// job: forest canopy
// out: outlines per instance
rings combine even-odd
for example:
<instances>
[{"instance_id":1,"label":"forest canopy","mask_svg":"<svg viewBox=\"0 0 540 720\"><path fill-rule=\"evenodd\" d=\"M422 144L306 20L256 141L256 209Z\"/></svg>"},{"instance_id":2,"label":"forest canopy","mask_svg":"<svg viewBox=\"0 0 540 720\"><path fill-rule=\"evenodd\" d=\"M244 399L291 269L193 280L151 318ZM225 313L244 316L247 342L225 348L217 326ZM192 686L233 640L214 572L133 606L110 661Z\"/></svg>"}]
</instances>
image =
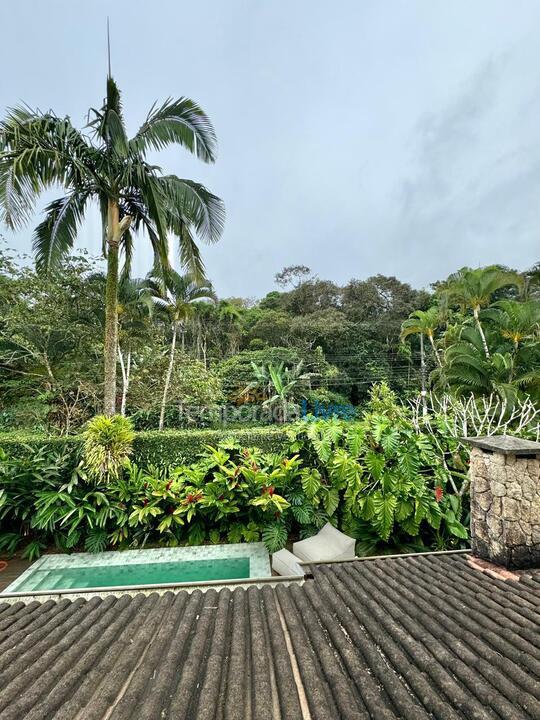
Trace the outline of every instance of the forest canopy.
<instances>
[{"instance_id":1,"label":"forest canopy","mask_svg":"<svg viewBox=\"0 0 540 720\"><path fill-rule=\"evenodd\" d=\"M180 427L214 422L209 414L203 421L187 412L188 407L216 408L266 400L275 392L270 375L265 385L264 370L277 372L288 389L287 402L363 404L373 383L384 381L403 398L417 395L423 385L458 394L532 395L538 401L540 356L540 287L538 270L522 276L503 268L460 272L426 290L417 290L396 278L379 275L363 280L353 279L343 286L315 277L304 265L285 269L277 277L278 288L257 301L235 298L203 297L190 299L188 312L178 321L178 339L166 402L164 427ZM0 252L0 429L74 433L101 408L103 393L103 291L105 280L98 262L85 255L69 256L60 268L43 275L37 272L30 263L5 248ZM158 427L163 387L169 365L171 338L170 315L152 299L150 280L124 280L119 289L118 404L139 428ZM257 395L257 372L261 388Z\"/></svg>"}]
</instances>

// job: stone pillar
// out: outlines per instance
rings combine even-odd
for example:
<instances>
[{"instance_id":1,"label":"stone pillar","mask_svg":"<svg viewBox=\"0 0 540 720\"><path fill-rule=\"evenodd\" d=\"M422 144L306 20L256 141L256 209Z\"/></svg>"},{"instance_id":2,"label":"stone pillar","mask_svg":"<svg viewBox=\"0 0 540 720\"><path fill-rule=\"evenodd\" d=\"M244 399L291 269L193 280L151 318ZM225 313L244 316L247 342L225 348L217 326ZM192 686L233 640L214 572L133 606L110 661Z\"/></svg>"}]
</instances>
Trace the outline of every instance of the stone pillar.
<instances>
[{"instance_id":1,"label":"stone pillar","mask_svg":"<svg viewBox=\"0 0 540 720\"><path fill-rule=\"evenodd\" d=\"M483 559L514 569L540 567L540 444L507 435L464 439L472 446L470 465L471 497L471 542L473 553Z\"/></svg>"}]
</instances>

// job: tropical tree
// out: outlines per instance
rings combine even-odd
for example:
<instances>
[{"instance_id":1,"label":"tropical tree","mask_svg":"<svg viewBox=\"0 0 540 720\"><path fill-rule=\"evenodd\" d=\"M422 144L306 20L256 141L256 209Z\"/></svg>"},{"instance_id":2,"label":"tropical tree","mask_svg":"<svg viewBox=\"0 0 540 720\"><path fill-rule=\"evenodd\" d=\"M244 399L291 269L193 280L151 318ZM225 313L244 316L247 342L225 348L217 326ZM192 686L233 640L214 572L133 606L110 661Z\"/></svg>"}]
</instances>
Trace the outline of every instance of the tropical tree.
<instances>
[{"instance_id":1,"label":"tropical tree","mask_svg":"<svg viewBox=\"0 0 540 720\"><path fill-rule=\"evenodd\" d=\"M172 269L167 272L165 280L161 277L149 277L148 286L152 294L154 302L165 316L170 324L171 334L171 342L168 367L165 377L159 423L159 430L163 429L168 392L174 367L175 354L178 335L180 332L182 339L182 350L186 321L195 311L195 302L204 299L215 301L216 297L210 282L201 280L196 276L190 273L182 275Z\"/></svg>"},{"instance_id":2,"label":"tropical tree","mask_svg":"<svg viewBox=\"0 0 540 720\"><path fill-rule=\"evenodd\" d=\"M238 304L228 300L221 300L218 305L218 319L225 330L225 334L227 338L229 347L228 349L230 355L237 353L242 330L241 321L243 314L243 309Z\"/></svg>"},{"instance_id":3,"label":"tropical tree","mask_svg":"<svg viewBox=\"0 0 540 720\"><path fill-rule=\"evenodd\" d=\"M449 277L439 290L439 294L443 305L458 305L463 312L472 311L475 323L482 342L483 351L487 359L491 356L481 320L480 311L491 303L495 293L505 287L514 286L521 288L523 284L523 278L518 272L503 270L497 266L490 266L476 269L463 268Z\"/></svg>"},{"instance_id":4,"label":"tropical tree","mask_svg":"<svg viewBox=\"0 0 540 720\"><path fill-rule=\"evenodd\" d=\"M418 335L427 337L433 350L435 358L440 368L441 362L438 350L435 343L434 336L440 324L440 315L438 307L432 305L427 311L418 310L410 314L409 318L402 323L401 338L403 340L412 335ZM423 365L424 359L420 358Z\"/></svg>"},{"instance_id":5,"label":"tropical tree","mask_svg":"<svg viewBox=\"0 0 540 720\"><path fill-rule=\"evenodd\" d=\"M37 267L43 271L58 264L72 247L91 201L97 202L101 213L103 253L108 264L105 297L104 392L104 412L109 415L114 414L116 405L117 305L120 254L124 256L124 271L128 275L136 233L143 233L149 239L158 265L168 269L168 233L178 238L181 262L196 277L203 278L203 264L195 237L212 242L219 238L225 221L222 201L200 184L172 175L162 175L160 168L147 161L148 152L162 149L171 144L179 144L205 162L214 162L216 155L216 135L210 120L199 106L188 98L170 99L159 105L154 104L136 135L129 140L124 120L119 90L109 71L105 101L100 109L90 109L88 123L84 131L77 130L68 118L22 106L11 110L0 124L0 207L2 218L10 228L18 228L30 220L38 196L50 187L61 186L66 194L46 205L44 220L36 227L33 241Z\"/></svg>"},{"instance_id":6,"label":"tropical tree","mask_svg":"<svg viewBox=\"0 0 540 720\"><path fill-rule=\"evenodd\" d=\"M266 365L258 366L252 362L254 378L241 392L240 396L246 396L255 390L261 390L266 396L262 406L278 409L277 422L286 422L291 401L302 393L303 389L313 374L303 372L303 364L301 360L297 365L289 367L282 362L278 364L270 363Z\"/></svg>"},{"instance_id":7,"label":"tropical tree","mask_svg":"<svg viewBox=\"0 0 540 720\"><path fill-rule=\"evenodd\" d=\"M507 299L503 299L495 303L493 307L496 309L495 321L503 338L511 341L516 350L526 340L540 339L540 302L533 300L522 302Z\"/></svg>"},{"instance_id":8,"label":"tropical tree","mask_svg":"<svg viewBox=\"0 0 540 720\"><path fill-rule=\"evenodd\" d=\"M426 398L427 390L427 375L424 345L424 337L427 337L432 347L439 368L442 367L441 361L438 350L435 344L434 335L440 325L440 313L438 307L432 306L427 311L418 310L410 314L408 319L402 323L401 330L401 339L404 340L412 335L418 335L420 340L420 367L422 391L422 395L424 406L427 412Z\"/></svg>"}]
</instances>

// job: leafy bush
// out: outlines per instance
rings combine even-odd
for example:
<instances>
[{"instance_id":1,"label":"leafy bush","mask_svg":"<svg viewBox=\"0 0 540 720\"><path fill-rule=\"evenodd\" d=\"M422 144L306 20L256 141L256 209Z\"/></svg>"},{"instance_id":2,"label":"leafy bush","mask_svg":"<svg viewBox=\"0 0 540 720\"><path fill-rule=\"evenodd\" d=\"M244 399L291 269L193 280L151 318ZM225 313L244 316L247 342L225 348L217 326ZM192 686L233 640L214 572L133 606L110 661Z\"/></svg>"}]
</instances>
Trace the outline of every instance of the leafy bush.
<instances>
[{"instance_id":1,"label":"leafy bush","mask_svg":"<svg viewBox=\"0 0 540 720\"><path fill-rule=\"evenodd\" d=\"M268 427L257 427L248 429L222 430L149 431L136 434L134 442L134 460L139 466L180 464L194 462L208 445L216 446L225 441L233 441L245 447L256 447L268 452L277 452L285 447L287 434L283 429Z\"/></svg>"},{"instance_id":2,"label":"leafy bush","mask_svg":"<svg viewBox=\"0 0 540 720\"><path fill-rule=\"evenodd\" d=\"M462 513L460 498L446 493L450 478L449 471L441 462L436 446L428 435L416 433L409 420L405 416L392 417L370 412L360 422L346 423L337 419L308 421L292 432L292 449L312 470L304 489L308 498L322 486L330 492L327 509L338 508L342 529L360 541L357 550L361 555L381 551L428 547L454 547L469 536L460 520Z\"/></svg>"},{"instance_id":3,"label":"leafy bush","mask_svg":"<svg viewBox=\"0 0 540 720\"><path fill-rule=\"evenodd\" d=\"M64 488L69 488L71 480L71 469L75 467L76 459L69 453L50 452L43 448L39 449L26 448L27 452L20 456L10 456L0 449L0 541L0 553L13 554L21 544L26 543L23 556L33 560L52 540L51 533L35 529L34 521L38 496L48 494L55 496Z\"/></svg>"},{"instance_id":4,"label":"leafy bush","mask_svg":"<svg viewBox=\"0 0 540 720\"><path fill-rule=\"evenodd\" d=\"M274 429L235 431L227 443L217 431L144 433L134 436L136 462L126 459L132 432L124 420L97 418L90 439L100 439L99 452L78 463L77 454L41 449L33 454L27 445L21 458L5 452L0 455L0 520L7 520L0 546L11 552L23 538L32 541L32 554L51 541L63 550L83 547L90 552L112 547L140 547L150 543L172 545L263 540L272 553L284 546L290 536L308 537L329 521L358 539L357 553L366 554L404 549L457 547L467 538L466 473L467 452L454 437L445 435L441 428L432 424L426 433L410 410L397 403L394 394L384 385L375 388L364 416L357 422L307 419L285 430ZM192 456L199 451L196 462L180 463L176 459L186 452Z\"/></svg>"},{"instance_id":5,"label":"leafy bush","mask_svg":"<svg viewBox=\"0 0 540 720\"><path fill-rule=\"evenodd\" d=\"M135 436L131 421L127 418L117 415L110 417L99 415L88 422L83 434L84 443L83 448L83 460L84 466L89 476L106 480L118 477L122 466L132 453L133 440Z\"/></svg>"}]
</instances>

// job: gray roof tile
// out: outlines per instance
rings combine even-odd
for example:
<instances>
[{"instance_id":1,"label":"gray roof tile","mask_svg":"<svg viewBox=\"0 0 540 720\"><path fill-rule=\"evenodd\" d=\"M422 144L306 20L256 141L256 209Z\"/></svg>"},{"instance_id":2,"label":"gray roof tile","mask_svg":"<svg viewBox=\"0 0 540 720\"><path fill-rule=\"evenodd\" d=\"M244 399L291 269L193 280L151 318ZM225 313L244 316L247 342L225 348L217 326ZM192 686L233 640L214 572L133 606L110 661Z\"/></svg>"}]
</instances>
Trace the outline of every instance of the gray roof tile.
<instances>
[{"instance_id":1,"label":"gray roof tile","mask_svg":"<svg viewBox=\"0 0 540 720\"><path fill-rule=\"evenodd\" d=\"M482 720L540 718L540 574L533 572L517 581L492 578L470 566L465 555L428 555L311 566L313 578L300 584L173 593L9 604L0 604L0 719L5 720L102 720L182 720L297 720L310 714L313 720L409 719Z\"/></svg>"}]
</instances>

